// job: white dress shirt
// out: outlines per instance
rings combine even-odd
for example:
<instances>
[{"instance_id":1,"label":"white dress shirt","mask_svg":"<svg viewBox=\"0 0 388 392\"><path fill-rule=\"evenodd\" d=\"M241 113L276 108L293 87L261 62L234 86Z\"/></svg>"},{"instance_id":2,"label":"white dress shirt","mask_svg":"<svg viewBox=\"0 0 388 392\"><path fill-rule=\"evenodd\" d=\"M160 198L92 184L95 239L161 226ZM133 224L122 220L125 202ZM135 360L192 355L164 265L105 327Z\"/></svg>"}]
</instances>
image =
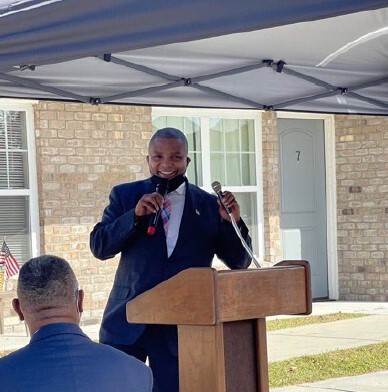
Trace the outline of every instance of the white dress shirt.
<instances>
[{"instance_id":1,"label":"white dress shirt","mask_svg":"<svg viewBox=\"0 0 388 392\"><path fill-rule=\"evenodd\" d=\"M168 232L166 237L167 253L169 258L175 247L178 238L180 226L184 208L186 188L186 184L184 181L176 190L169 193L169 199L171 202L171 212L169 221L168 226Z\"/></svg>"}]
</instances>

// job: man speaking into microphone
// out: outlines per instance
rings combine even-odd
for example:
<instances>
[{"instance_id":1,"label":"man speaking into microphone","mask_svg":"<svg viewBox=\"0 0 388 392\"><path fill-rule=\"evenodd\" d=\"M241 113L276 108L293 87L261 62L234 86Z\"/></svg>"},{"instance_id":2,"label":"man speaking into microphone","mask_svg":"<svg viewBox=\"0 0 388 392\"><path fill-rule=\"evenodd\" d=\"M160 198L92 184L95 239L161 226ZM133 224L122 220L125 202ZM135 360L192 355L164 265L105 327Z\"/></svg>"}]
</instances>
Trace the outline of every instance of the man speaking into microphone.
<instances>
[{"instance_id":1,"label":"man speaking into microphone","mask_svg":"<svg viewBox=\"0 0 388 392\"><path fill-rule=\"evenodd\" d=\"M115 186L111 191L108 205L104 210L101 222L97 223L90 235L90 246L93 254L97 259L106 260L121 252L120 259L113 286L103 317L100 333L100 342L113 346L143 361L148 359L154 375L154 391L163 392L179 392L178 365L177 332L176 326L131 324L126 321L126 303L130 300L183 270L192 267L210 267L215 255L231 269L243 269L249 266L251 259L242 244L231 223L232 214L245 241L251 248L251 243L247 228L240 216L240 208L233 194L227 191L222 192L220 199L189 183L185 175L189 163L187 138L180 130L173 128L162 128L155 133L149 143L147 161L151 177L147 179Z\"/></svg>"}]
</instances>

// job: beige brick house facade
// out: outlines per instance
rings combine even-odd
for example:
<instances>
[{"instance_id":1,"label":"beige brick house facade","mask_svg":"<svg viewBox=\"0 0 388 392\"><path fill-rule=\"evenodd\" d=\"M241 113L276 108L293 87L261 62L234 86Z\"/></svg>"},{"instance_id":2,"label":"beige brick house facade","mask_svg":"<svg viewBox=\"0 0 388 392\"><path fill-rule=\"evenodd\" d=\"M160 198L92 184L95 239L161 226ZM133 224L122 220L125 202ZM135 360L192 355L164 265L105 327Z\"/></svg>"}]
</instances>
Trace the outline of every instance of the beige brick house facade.
<instances>
[{"instance_id":1,"label":"beige brick house facade","mask_svg":"<svg viewBox=\"0 0 388 392\"><path fill-rule=\"evenodd\" d=\"M94 259L89 249L89 232L99 219L108 199L109 192L113 185L144 178L148 175L146 161L147 145L152 133L151 115L153 109L149 107L117 105L92 105L76 103L50 102L38 102L34 107L36 156L39 202L40 230L40 252L56 254L70 261L86 294L84 322L89 324L100 321L116 269L117 259L102 262ZM337 242L339 299L361 301L388 301L388 117L335 115L334 120L335 125L337 228ZM262 113L263 184L265 263L270 266L281 260L280 234L277 117L276 113ZM7 304L4 311L6 318L5 331L15 331L23 329Z\"/></svg>"},{"instance_id":2,"label":"beige brick house facade","mask_svg":"<svg viewBox=\"0 0 388 392\"><path fill-rule=\"evenodd\" d=\"M337 211L339 274L339 282L340 298L348 300L365 301L388 301L388 117L352 116L342 116L336 116L336 143Z\"/></svg>"}]
</instances>

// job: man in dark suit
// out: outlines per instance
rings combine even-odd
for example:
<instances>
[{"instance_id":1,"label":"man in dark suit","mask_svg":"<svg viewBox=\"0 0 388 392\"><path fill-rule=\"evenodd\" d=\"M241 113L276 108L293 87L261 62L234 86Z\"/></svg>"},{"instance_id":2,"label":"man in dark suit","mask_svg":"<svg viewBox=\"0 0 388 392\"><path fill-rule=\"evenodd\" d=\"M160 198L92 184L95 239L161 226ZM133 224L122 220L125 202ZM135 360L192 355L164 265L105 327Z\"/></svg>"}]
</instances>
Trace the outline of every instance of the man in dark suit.
<instances>
[{"instance_id":1,"label":"man in dark suit","mask_svg":"<svg viewBox=\"0 0 388 392\"><path fill-rule=\"evenodd\" d=\"M210 267L215 254L231 269L246 268L250 265L250 259L233 228L230 217L216 197L189 183L184 174L189 163L187 139L181 131L173 128L163 128L155 133L149 143L147 161L152 177L145 180L115 186L110 193L109 204L104 211L102 219L94 228L90 237L90 245L94 256L102 260L109 259L121 252L121 256L112 290L104 313L100 334L100 341L115 347L144 361L148 357L154 376L154 391L163 392L179 392L176 326L129 324L126 319L125 306L129 300L185 269L192 267ZM231 210L243 236L250 245L248 229L240 217L240 208L233 194L226 191L223 195L223 202ZM161 217L157 220L153 219L160 212ZM165 220L168 226L164 227Z\"/></svg>"},{"instance_id":2,"label":"man in dark suit","mask_svg":"<svg viewBox=\"0 0 388 392\"><path fill-rule=\"evenodd\" d=\"M47 255L31 259L20 270L17 289L18 298L13 299L13 306L20 319L26 322L32 338L28 345L0 359L0 391L25 392L104 392L108 391L123 392L151 392L153 380L151 370L142 362L111 347L91 341L82 331L79 326L83 303L84 292L78 289L76 276L68 263L59 257Z\"/></svg>"}]
</instances>

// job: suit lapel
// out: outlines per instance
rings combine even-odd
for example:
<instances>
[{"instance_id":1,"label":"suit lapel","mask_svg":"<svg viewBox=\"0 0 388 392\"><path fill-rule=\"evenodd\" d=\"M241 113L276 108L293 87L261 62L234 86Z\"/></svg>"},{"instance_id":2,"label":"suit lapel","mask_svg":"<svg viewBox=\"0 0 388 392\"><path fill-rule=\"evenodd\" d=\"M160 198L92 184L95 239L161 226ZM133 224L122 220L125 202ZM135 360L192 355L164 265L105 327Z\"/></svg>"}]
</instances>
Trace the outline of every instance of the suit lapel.
<instances>
[{"instance_id":1,"label":"suit lapel","mask_svg":"<svg viewBox=\"0 0 388 392\"><path fill-rule=\"evenodd\" d=\"M200 218L201 208L201 200L198 198L196 193L191 191L190 184L187 184L184 208L178 236L177 242L173 251L169 258L173 257L175 253L179 251L182 246L186 246L192 239L193 227L197 227L196 220Z\"/></svg>"}]
</instances>

